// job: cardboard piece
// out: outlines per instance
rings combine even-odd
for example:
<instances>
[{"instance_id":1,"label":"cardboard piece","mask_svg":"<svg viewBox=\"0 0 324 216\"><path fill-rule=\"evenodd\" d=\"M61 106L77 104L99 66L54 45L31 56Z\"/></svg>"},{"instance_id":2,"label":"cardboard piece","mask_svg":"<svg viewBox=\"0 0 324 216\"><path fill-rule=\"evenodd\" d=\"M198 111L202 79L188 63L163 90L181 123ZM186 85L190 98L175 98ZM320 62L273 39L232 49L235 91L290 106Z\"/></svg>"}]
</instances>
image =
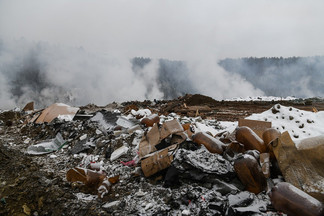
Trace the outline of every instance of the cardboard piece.
<instances>
[{"instance_id":1,"label":"cardboard piece","mask_svg":"<svg viewBox=\"0 0 324 216\"><path fill-rule=\"evenodd\" d=\"M89 188L90 189L97 189L102 183L106 177L106 175L98 173L88 169L77 167L70 169L66 174L67 181L71 182L75 182L79 181L85 184L85 186Z\"/></svg>"},{"instance_id":2,"label":"cardboard piece","mask_svg":"<svg viewBox=\"0 0 324 216\"><path fill-rule=\"evenodd\" d=\"M177 144L168 147L155 153L152 155L146 158L141 161L141 167L145 177L147 177L151 176L160 171L169 167L171 164L173 160L173 154L178 146Z\"/></svg>"},{"instance_id":3,"label":"cardboard piece","mask_svg":"<svg viewBox=\"0 0 324 216\"><path fill-rule=\"evenodd\" d=\"M161 140L164 139L170 135L173 134L180 132L183 132L184 130L182 126L177 119L172 119L174 120L164 122L161 129Z\"/></svg>"},{"instance_id":4,"label":"cardboard piece","mask_svg":"<svg viewBox=\"0 0 324 216\"><path fill-rule=\"evenodd\" d=\"M156 151L156 150L155 146L149 144L149 143L146 137L144 136L143 136L140 142L139 147L139 157L141 158L148 154L150 154L152 152Z\"/></svg>"},{"instance_id":5,"label":"cardboard piece","mask_svg":"<svg viewBox=\"0 0 324 216\"><path fill-rule=\"evenodd\" d=\"M286 181L290 183L296 187L304 191L310 195L323 202L324 200L324 182L323 159L319 161L319 158L315 155L324 155L320 153L318 148L303 150L297 150L297 149L288 132L287 131L283 133L282 132L281 136L272 143L273 147L273 151L278 162L281 171Z\"/></svg>"},{"instance_id":6,"label":"cardboard piece","mask_svg":"<svg viewBox=\"0 0 324 216\"><path fill-rule=\"evenodd\" d=\"M71 106L61 103L55 103L43 110L42 112L35 122L38 123L42 123L46 122L48 123L58 117L61 117L67 120L72 120L74 116L75 116L79 109L80 108L72 107Z\"/></svg>"},{"instance_id":7,"label":"cardboard piece","mask_svg":"<svg viewBox=\"0 0 324 216\"><path fill-rule=\"evenodd\" d=\"M262 139L263 132L267 129L272 127L272 123L270 122L254 120L243 119L239 119L238 124L239 127L244 126L246 126L250 128Z\"/></svg>"},{"instance_id":8,"label":"cardboard piece","mask_svg":"<svg viewBox=\"0 0 324 216\"><path fill-rule=\"evenodd\" d=\"M28 103L27 103L23 109L23 111L33 111L34 109L34 102L30 102Z\"/></svg>"},{"instance_id":9,"label":"cardboard piece","mask_svg":"<svg viewBox=\"0 0 324 216\"><path fill-rule=\"evenodd\" d=\"M150 145L154 146L161 142L160 133L160 131L157 124L154 124L150 131L149 130L147 134L146 138L147 136L147 141L148 141Z\"/></svg>"},{"instance_id":10,"label":"cardboard piece","mask_svg":"<svg viewBox=\"0 0 324 216\"><path fill-rule=\"evenodd\" d=\"M184 133L184 130L178 120L174 119L175 120L168 121L163 124L160 130L159 125L155 123L151 129L151 130L147 132L146 136L144 135L139 145L139 154L140 158L142 158L148 154L157 151L156 145L160 144L162 140L172 135L171 140L171 145L175 144L179 144L181 143L189 137Z\"/></svg>"}]
</instances>

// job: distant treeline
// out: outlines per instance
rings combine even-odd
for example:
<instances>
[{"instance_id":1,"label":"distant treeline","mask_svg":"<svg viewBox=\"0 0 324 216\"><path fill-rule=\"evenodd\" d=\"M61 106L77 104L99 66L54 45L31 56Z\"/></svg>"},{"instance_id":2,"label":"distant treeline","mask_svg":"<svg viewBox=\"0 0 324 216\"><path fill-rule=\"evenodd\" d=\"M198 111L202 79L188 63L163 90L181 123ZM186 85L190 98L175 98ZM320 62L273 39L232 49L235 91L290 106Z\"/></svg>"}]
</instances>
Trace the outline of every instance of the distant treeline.
<instances>
[{"instance_id":1,"label":"distant treeline","mask_svg":"<svg viewBox=\"0 0 324 216\"><path fill-rule=\"evenodd\" d=\"M311 97L324 97L324 56L315 56L313 57L291 57L287 58L279 57L268 57L258 58L254 57L234 59L228 58L219 61L218 64L228 72L228 77L232 74L239 74L245 80L249 82L256 88L260 89L268 96L276 96L281 97L292 96L304 98ZM192 83L193 81L190 76L191 72L185 61L173 61L165 59L159 59L157 63L158 67L155 79L159 89L164 95L164 99L170 99L178 97L187 93L197 93L196 86ZM137 57L131 60L133 70L137 76L143 75L141 71L154 60L149 58ZM148 93L152 87L147 86Z\"/></svg>"},{"instance_id":2,"label":"distant treeline","mask_svg":"<svg viewBox=\"0 0 324 216\"><path fill-rule=\"evenodd\" d=\"M245 79L253 84L257 88L263 90L266 95L279 96L290 96L303 97L324 96L324 56L315 56L313 57L292 57L286 58L270 57L257 58L253 57L236 59L227 58L218 62L220 66L230 73L235 73L240 75Z\"/></svg>"},{"instance_id":3,"label":"distant treeline","mask_svg":"<svg viewBox=\"0 0 324 216\"><path fill-rule=\"evenodd\" d=\"M188 93L196 93L196 89L192 86L192 81L188 75L189 71L186 62L182 61L173 61L165 59L159 59L157 63L158 65L156 77L156 82L160 91L164 94L163 99L173 99ZM152 61L150 58L136 57L131 60L132 65L132 69L137 76L142 76L142 70ZM147 86L148 92L153 87Z\"/></svg>"}]
</instances>

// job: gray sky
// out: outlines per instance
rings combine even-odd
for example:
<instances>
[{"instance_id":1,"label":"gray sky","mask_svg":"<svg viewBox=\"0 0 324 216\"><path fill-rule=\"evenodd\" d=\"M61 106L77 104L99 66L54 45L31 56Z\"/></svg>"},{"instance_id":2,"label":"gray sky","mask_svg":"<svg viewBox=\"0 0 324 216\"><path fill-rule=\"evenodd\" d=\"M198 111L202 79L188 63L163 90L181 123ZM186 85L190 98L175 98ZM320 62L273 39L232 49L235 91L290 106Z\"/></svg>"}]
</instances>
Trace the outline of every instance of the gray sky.
<instances>
[{"instance_id":1,"label":"gray sky","mask_svg":"<svg viewBox=\"0 0 324 216\"><path fill-rule=\"evenodd\" d=\"M230 57L263 56L311 56L324 54L324 0L298 0L221 0L202 1L180 0L114 0L27 0L0 0L0 38L10 39L23 37L31 41L45 41L66 46L77 47L81 46L93 52L104 53L110 56L132 57L137 56L174 59L193 59L208 55L218 58Z\"/></svg>"}]
</instances>

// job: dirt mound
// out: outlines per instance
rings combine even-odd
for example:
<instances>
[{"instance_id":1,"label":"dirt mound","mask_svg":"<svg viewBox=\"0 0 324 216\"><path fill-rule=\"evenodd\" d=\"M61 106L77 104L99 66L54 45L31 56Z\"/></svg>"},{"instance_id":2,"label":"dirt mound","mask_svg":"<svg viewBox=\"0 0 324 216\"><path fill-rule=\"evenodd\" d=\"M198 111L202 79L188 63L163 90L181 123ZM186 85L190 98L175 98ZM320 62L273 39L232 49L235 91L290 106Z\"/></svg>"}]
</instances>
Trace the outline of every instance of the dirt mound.
<instances>
[{"instance_id":1,"label":"dirt mound","mask_svg":"<svg viewBox=\"0 0 324 216\"><path fill-rule=\"evenodd\" d=\"M210 97L198 94L194 94L196 95L187 95L183 97L183 101L188 105L190 106L205 105L213 105L217 104L217 101Z\"/></svg>"}]
</instances>

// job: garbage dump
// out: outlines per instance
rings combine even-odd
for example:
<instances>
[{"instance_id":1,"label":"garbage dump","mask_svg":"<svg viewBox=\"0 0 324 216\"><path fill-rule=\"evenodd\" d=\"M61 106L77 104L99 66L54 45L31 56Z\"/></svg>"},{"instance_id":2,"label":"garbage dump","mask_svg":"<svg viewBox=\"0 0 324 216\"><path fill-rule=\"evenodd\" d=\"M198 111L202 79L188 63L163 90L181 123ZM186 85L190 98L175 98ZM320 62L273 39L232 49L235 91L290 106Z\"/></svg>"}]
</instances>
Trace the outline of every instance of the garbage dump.
<instances>
[{"instance_id":1,"label":"garbage dump","mask_svg":"<svg viewBox=\"0 0 324 216\"><path fill-rule=\"evenodd\" d=\"M323 158L324 140L322 135L318 135L322 129L320 123L324 116L322 111L312 113L276 104L261 113L236 121L220 121L208 115L217 103L209 99L204 101L205 97L188 95L173 101L160 101L129 102L121 104L111 104L101 107L90 105L79 108L61 104L55 104L43 110L34 110L30 103L24 110L1 111L0 116L0 154L3 164L0 168L0 193L1 207L0 214L9 215L205 215L297 215L323 215L324 187ZM301 135L299 131L292 131L297 117L301 116L300 122L305 115L313 128L317 126L317 133L307 131ZM293 124L284 124L284 110L291 113Z\"/></svg>"}]
</instances>

